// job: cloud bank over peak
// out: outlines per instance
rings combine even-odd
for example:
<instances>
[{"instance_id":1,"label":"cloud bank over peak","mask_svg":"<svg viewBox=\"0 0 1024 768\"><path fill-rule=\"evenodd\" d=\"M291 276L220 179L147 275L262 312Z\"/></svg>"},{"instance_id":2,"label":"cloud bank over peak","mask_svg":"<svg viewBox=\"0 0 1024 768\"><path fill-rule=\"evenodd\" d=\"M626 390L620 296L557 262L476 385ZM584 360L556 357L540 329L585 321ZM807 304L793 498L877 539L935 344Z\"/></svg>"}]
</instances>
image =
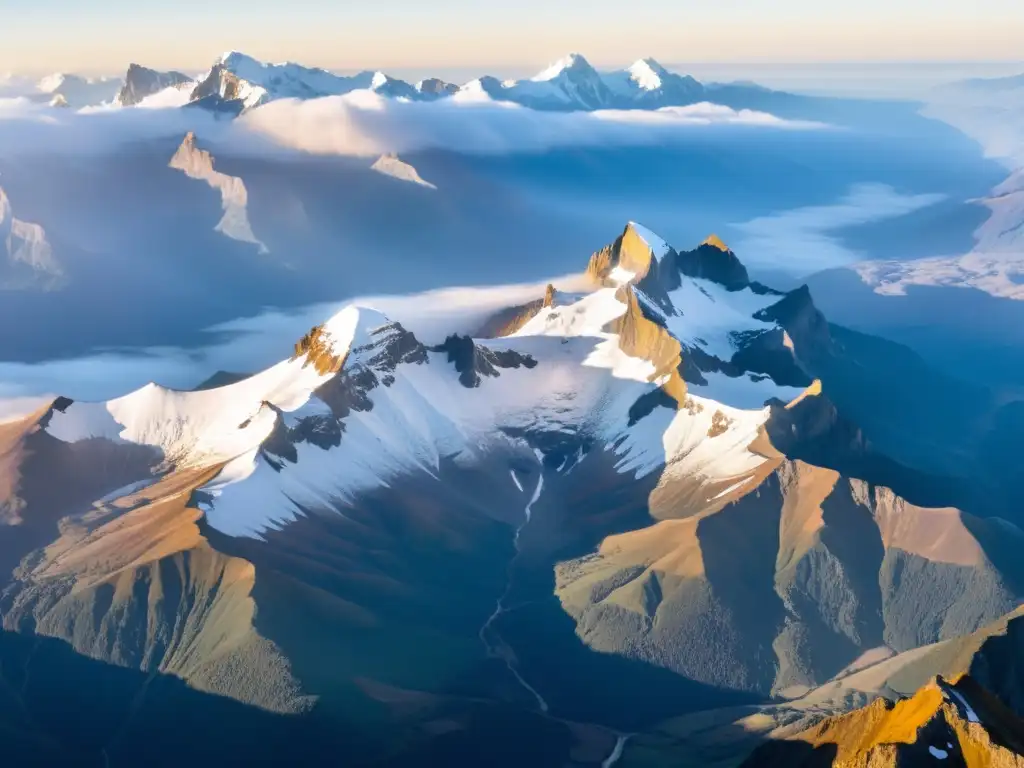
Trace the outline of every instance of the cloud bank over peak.
<instances>
[{"instance_id":1,"label":"cloud bank over peak","mask_svg":"<svg viewBox=\"0 0 1024 768\"><path fill-rule=\"evenodd\" d=\"M944 194L902 194L886 184L856 184L839 200L833 203L782 211L733 226L741 235L737 248L746 255L748 267L780 269L796 276L803 276L819 270L849 265L863 259L863 255L846 246L838 235L845 228L899 217L938 203L945 199Z\"/></svg>"},{"instance_id":2,"label":"cloud bank over peak","mask_svg":"<svg viewBox=\"0 0 1024 768\"><path fill-rule=\"evenodd\" d=\"M431 102L415 102L385 98L368 90L307 100L284 99L265 104L232 121L199 108L172 107L139 109L108 107L74 110L55 108L20 99L0 99L0 157L31 153L76 154L103 154L131 142L176 138L192 130L207 144L227 144L234 153L263 154L283 150L326 155L377 156L385 153L440 149L479 154L533 152L562 147L624 146L683 141L694 131L713 129L815 130L824 126L816 123L784 120L769 114L706 103L648 111L545 112L476 96Z\"/></svg>"},{"instance_id":3,"label":"cloud bank over peak","mask_svg":"<svg viewBox=\"0 0 1024 768\"><path fill-rule=\"evenodd\" d=\"M546 112L480 98L422 102L391 101L369 91L304 101L291 99L272 102L244 115L237 122L241 129L285 147L317 154L373 156L388 152L407 152L428 149L443 149L482 154L537 151L568 146L634 145L685 140L687 129L727 126L809 130L824 127L815 123L783 120L769 114L705 103L650 111L634 110L613 110L590 112Z\"/></svg>"}]
</instances>

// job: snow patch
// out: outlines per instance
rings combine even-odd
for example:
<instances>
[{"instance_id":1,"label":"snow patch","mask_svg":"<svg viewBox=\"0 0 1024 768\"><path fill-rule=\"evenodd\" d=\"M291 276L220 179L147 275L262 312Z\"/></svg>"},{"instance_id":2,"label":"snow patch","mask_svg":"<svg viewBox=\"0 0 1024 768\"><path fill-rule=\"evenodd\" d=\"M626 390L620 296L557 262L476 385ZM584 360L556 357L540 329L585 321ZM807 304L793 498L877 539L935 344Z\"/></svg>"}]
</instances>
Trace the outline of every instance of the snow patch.
<instances>
[{"instance_id":1,"label":"snow patch","mask_svg":"<svg viewBox=\"0 0 1024 768\"><path fill-rule=\"evenodd\" d=\"M607 278L619 285L623 285L632 282L636 277L636 273L626 270L617 264L610 272Z\"/></svg>"},{"instance_id":2,"label":"snow patch","mask_svg":"<svg viewBox=\"0 0 1024 768\"><path fill-rule=\"evenodd\" d=\"M632 473L637 480L664 466L666 475L697 477L712 483L745 481L749 475L766 461L765 457L748 450L770 415L770 409L749 410L730 407L719 402L691 394L678 412L660 407L631 427L621 423L609 425L607 433L618 457L616 468L621 473Z\"/></svg>"},{"instance_id":3,"label":"snow patch","mask_svg":"<svg viewBox=\"0 0 1024 768\"><path fill-rule=\"evenodd\" d=\"M681 286L668 295L678 314L666 318L669 331L684 345L701 348L707 353L724 361L730 360L737 349L737 334L769 331L777 327L774 323L754 319L753 315L779 301L781 296L770 294L757 294L748 288L731 292L713 281L682 276Z\"/></svg>"},{"instance_id":4,"label":"snow patch","mask_svg":"<svg viewBox=\"0 0 1024 768\"><path fill-rule=\"evenodd\" d=\"M572 53L554 62L531 79L534 82L546 82L554 79L558 77L568 70L576 66L579 61L586 63L579 54Z\"/></svg>"},{"instance_id":5,"label":"snow patch","mask_svg":"<svg viewBox=\"0 0 1024 768\"><path fill-rule=\"evenodd\" d=\"M518 477L513 469L510 469L510 474L513 481L516 487L520 492L524 492L523 486L519 480Z\"/></svg>"}]
</instances>

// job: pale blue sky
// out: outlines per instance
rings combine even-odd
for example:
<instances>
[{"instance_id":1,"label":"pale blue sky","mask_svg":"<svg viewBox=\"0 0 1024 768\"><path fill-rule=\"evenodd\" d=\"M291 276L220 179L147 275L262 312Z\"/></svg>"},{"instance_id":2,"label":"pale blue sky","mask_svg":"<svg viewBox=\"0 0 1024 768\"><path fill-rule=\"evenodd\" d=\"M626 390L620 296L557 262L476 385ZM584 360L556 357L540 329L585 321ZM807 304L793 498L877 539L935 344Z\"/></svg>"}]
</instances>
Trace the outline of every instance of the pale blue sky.
<instances>
[{"instance_id":1,"label":"pale blue sky","mask_svg":"<svg viewBox=\"0 0 1024 768\"><path fill-rule=\"evenodd\" d=\"M130 60L162 68L203 69L223 50L240 49L266 60L290 60L337 69L367 67L395 69L487 69L514 74L531 71L568 51L581 51L597 65L612 66L650 55L667 62L777 61L1004 61L1024 59L1024 0L617 0L516 0L512 2L453 0L176 0L158 3L147 0L0 0L0 72L91 71L120 72Z\"/></svg>"}]
</instances>

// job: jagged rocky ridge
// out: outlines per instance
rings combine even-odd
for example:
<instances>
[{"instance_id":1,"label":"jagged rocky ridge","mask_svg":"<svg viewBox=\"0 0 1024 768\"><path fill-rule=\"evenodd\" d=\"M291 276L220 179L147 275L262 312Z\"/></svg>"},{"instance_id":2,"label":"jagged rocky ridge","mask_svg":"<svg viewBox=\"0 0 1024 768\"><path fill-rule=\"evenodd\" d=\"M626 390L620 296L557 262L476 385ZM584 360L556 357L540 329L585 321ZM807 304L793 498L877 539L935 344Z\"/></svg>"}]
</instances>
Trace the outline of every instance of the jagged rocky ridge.
<instances>
[{"instance_id":1,"label":"jagged rocky ridge","mask_svg":"<svg viewBox=\"0 0 1024 768\"><path fill-rule=\"evenodd\" d=\"M658 723L730 707L763 707L773 700L806 701L869 659L919 659L918 678L947 672L942 650L989 628L1019 604L1024 576L1008 552L1023 535L1017 528L920 501L921 480L882 454L841 413L815 375L820 360L840 353L806 289L783 294L750 282L736 256L715 239L692 251L677 251L637 223L589 260L590 290L577 294L554 290L487 321L490 338L451 335L440 346L426 346L409 329L371 310L348 308L300 340L291 356L267 371L218 387L180 393L152 385L108 403L57 401L29 419L0 426L0 501L10 532L0 548L3 579L0 613L6 631L63 640L82 656L153 675L172 675L194 689L303 719L315 744L346 744L354 758L410 764L430 750L485 749L488 758L529 735L540 760L599 766L617 752L627 764L652 750L669 760L694 749L693 741L648 738ZM834 715L896 688L889 683L820 705ZM734 736L720 747L738 761L759 745Z\"/></svg>"},{"instance_id":2,"label":"jagged rocky ridge","mask_svg":"<svg viewBox=\"0 0 1024 768\"><path fill-rule=\"evenodd\" d=\"M119 106L133 106L138 104L148 97L156 94L168 88L182 88L192 83L192 79L185 74L175 71L161 72L133 63L127 69L123 85L115 101Z\"/></svg>"}]
</instances>

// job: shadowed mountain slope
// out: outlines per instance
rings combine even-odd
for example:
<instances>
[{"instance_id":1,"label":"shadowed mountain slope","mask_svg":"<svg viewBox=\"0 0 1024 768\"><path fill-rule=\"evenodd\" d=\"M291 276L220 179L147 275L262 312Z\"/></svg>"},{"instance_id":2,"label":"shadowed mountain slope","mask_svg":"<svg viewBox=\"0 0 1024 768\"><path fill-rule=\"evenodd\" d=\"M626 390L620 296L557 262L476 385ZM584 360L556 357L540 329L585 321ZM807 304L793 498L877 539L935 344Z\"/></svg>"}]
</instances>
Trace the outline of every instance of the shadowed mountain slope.
<instances>
[{"instance_id":1,"label":"shadowed mountain slope","mask_svg":"<svg viewBox=\"0 0 1024 768\"><path fill-rule=\"evenodd\" d=\"M899 739L861 736L865 718L886 732L962 727L927 688L909 703L845 713L897 688L890 681L901 672L922 681L947 671L954 647L987 648L998 669L995 626L1024 601L1024 572L1014 556L1024 536L1015 525L957 509L925 471L907 468L865 437L816 372L825 360L855 366L804 288L784 294L751 281L736 256L715 237L693 251L677 251L640 224L632 223L589 261L587 291L547 291L488 320L489 339L453 334L434 347L377 311L350 306L311 330L280 363L250 376L225 378L189 392L150 385L105 403L59 401L29 418L0 426L0 491L7 531L0 549L0 613L5 631L72 653L89 675L108 666L173 686L160 705L194 696L230 700L239 719L269 723L266 736L309 728L311 744L345 744L353 764L423 764L471 753L483 760L525 740L537 764L590 766L669 759L692 748L678 733L705 717L733 765L768 738L762 757L784 748L888 759ZM967 724L959 745L1000 759L1009 737L985 739ZM811 732L799 709L813 700L836 719ZM874 687L849 681L890 664ZM132 722L164 732L143 706ZM53 739L62 727L43 718L37 731ZM772 726L748 729L745 716Z\"/></svg>"}]
</instances>

